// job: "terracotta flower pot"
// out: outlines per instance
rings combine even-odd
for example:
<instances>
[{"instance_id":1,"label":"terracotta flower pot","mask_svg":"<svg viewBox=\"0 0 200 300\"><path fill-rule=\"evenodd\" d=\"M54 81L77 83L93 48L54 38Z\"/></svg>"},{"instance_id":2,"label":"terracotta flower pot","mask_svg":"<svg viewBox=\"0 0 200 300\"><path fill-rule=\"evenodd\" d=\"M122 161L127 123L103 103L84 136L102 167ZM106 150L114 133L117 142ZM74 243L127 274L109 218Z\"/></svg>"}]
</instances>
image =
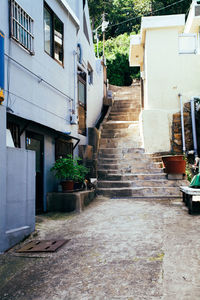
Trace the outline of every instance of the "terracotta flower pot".
<instances>
[{"instance_id":1,"label":"terracotta flower pot","mask_svg":"<svg viewBox=\"0 0 200 300\"><path fill-rule=\"evenodd\" d=\"M65 192L71 191L74 190L74 181L70 180L66 180L66 181L61 182L62 187L62 191Z\"/></svg>"},{"instance_id":2,"label":"terracotta flower pot","mask_svg":"<svg viewBox=\"0 0 200 300\"><path fill-rule=\"evenodd\" d=\"M169 161L165 163L165 173L172 174L185 174L186 166L186 161L184 160L175 160L173 161Z\"/></svg>"},{"instance_id":3,"label":"terracotta flower pot","mask_svg":"<svg viewBox=\"0 0 200 300\"><path fill-rule=\"evenodd\" d=\"M162 159L164 166L165 167L166 167L166 163L172 161L183 161L183 157L185 156L182 155L171 155L167 156L163 156Z\"/></svg>"}]
</instances>

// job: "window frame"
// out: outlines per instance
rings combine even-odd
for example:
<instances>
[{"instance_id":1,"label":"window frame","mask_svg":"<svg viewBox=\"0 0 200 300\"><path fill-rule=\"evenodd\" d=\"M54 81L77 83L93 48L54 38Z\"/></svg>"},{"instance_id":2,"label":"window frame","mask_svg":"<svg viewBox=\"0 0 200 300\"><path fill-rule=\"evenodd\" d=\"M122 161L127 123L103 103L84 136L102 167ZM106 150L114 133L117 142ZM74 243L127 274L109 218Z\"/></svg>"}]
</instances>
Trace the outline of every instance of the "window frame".
<instances>
[{"instance_id":1,"label":"window frame","mask_svg":"<svg viewBox=\"0 0 200 300\"><path fill-rule=\"evenodd\" d=\"M43 11L43 21L44 39L44 52L59 64L63 67L64 67L64 24L61 20L57 15L45 1L44 0ZM61 22L63 26L62 43L62 50L63 56L62 63L58 60L55 57L55 46L54 31L55 27L54 24L55 16ZM50 54L46 51L45 46L45 29L44 24L45 26L44 19L44 11L45 9L49 12L51 16L51 20L52 26L50 29L50 49L52 53Z\"/></svg>"},{"instance_id":2,"label":"window frame","mask_svg":"<svg viewBox=\"0 0 200 300\"><path fill-rule=\"evenodd\" d=\"M179 34L178 37L178 52L180 55L185 54L194 54L194 55L198 53L198 44L197 35L196 33L188 34L182 33L184 34ZM181 38L186 37L193 37L195 40L195 50L193 52L189 51L181 51L180 46L180 38L183 37Z\"/></svg>"},{"instance_id":3,"label":"window frame","mask_svg":"<svg viewBox=\"0 0 200 300\"><path fill-rule=\"evenodd\" d=\"M9 5L9 18L10 34L10 38L11 38L25 50L31 55L35 55L34 48L34 21L32 17L20 6L16 0L10 0ZM21 23L24 21L26 20L28 25L28 29ZM24 32L27 36L26 35L27 42L27 46L24 42ZM21 42L20 33L20 28L22 31L23 37ZM17 27L17 31L15 34L14 30L15 32L14 26L16 25ZM16 7L17 9L17 19L15 13L15 11L14 13ZM18 14L19 12L19 16L20 20L18 20ZM28 44L30 44L30 48L29 46Z\"/></svg>"}]
</instances>

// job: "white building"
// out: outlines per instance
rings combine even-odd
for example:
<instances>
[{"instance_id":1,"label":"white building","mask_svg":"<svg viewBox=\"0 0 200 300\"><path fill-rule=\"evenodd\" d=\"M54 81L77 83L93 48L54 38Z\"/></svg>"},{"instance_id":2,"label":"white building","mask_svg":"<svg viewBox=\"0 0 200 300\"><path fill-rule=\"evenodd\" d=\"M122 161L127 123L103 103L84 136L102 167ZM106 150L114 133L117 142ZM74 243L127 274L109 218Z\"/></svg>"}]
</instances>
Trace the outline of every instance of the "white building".
<instances>
[{"instance_id":1,"label":"white building","mask_svg":"<svg viewBox=\"0 0 200 300\"><path fill-rule=\"evenodd\" d=\"M143 110L141 114L141 122L143 134L145 150L149 153L171 151L172 119L172 115L180 111L180 106L179 93L183 98L183 102L188 102L192 97L196 97L200 95L200 86L199 82L200 72L200 51L199 44L200 12L200 6L197 1L193 1L191 6L189 15L185 23L185 15L173 15L146 17L142 18L141 31L140 35L132 36L130 48L130 66L140 66L142 82L142 94Z\"/></svg>"},{"instance_id":2,"label":"white building","mask_svg":"<svg viewBox=\"0 0 200 300\"><path fill-rule=\"evenodd\" d=\"M78 154L77 143L84 145L88 143L87 133L89 128L94 126L100 115L103 102L103 72L101 62L95 58L87 0L40 0L36 1L18 0L1 0L0 5L0 30L5 34L5 99L0 108L7 111L7 127L12 135L12 139L8 139L9 131L7 133L7 146L12 146L12 140L16 148L35 151L36 155L36 210L41 211L46 211L46 193L57 189L57 183L50 169L56 158L63 154L74 152ZM15 195L16 199L20 198L20 188L18 188ZM17 215L17 203L13 213ZM8 229L12 231L17 228L10 228L8 223ZM0 204L4 205L3 200Z\"/></svg>"}]
</instances>

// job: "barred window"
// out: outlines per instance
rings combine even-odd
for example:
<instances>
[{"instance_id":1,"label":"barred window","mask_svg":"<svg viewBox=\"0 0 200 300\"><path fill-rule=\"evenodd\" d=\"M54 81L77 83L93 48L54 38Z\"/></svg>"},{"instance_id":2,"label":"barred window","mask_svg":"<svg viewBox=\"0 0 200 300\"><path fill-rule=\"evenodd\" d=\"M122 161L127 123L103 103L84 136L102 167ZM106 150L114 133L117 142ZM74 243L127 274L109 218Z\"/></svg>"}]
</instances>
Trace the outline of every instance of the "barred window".
<instances>
[{"instance_id":1,"label":"barred window","mask_svg":"<svg viewBox=\"0 0 200 300\"><path fill-rule=\"evenodd\" d=\"M29 51L31 55L34 55L34 45L33 24L33 20L21 7L15 0L11 0L10 11L10 20L11 38L13 39L17 42L28 51Z\"/></svg>"}]
</instances>

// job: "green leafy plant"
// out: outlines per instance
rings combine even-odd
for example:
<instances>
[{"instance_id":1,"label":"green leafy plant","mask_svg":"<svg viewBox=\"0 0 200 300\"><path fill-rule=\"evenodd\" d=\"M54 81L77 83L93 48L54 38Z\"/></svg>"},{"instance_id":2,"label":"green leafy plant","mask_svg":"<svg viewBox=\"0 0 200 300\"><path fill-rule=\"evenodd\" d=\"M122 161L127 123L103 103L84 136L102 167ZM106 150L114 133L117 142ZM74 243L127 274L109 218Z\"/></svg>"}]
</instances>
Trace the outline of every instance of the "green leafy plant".
<instances>
[{"instance_id":1,"label":"green leafy plant","mask_svg":"<svg viewBox=\"0 0 200 300\"><path fill-rule=\"evenodd\" d=\"M186 162L186 173L185 171L187 178L187 179L190 183L192 181L193 175L191 171L189 163L187 158L184 154L184 159Z\"/></svg>"},{"instance_id":2,"label":"green leafy plant","mask_svg":"<svg viewBox=\"0 0 200 300\"><path fill-rule=\"evenodd\" d=\"M56 172L55 173L56 178L63 180L71 180L79 182L83 182L85 179L86 174L90 171L84 166L78 163L81 159L78 157L73 158L73 156L68 154L66 158L61 158L57 160L56 161L51 169L52 172Z\"/></svg>"}]
</instances>

